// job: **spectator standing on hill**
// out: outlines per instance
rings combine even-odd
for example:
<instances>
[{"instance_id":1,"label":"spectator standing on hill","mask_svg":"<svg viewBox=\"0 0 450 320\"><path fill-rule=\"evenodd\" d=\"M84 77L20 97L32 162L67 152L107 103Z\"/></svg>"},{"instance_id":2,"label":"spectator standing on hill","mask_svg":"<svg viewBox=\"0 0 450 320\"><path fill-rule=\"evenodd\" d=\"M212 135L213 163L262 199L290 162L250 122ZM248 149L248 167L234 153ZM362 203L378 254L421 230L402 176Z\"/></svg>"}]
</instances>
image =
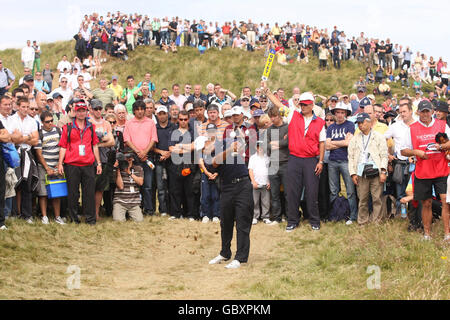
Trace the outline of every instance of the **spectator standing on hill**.
<instances>
[{"instance_id":1,"label":"spectator standing on hill","mask_svg":"<svg viewBox=\"0 0 450 320\"><path fill-rule=\"evenodd\" d=\"M34 51L34 58L32 70L32 75L34 76L36 71L40 72L41 71L40 60L41 51L40 47L34 39L32 47Z\"/></svg>"},{"instance_id":2,"label":"spectator standing on hill","mask_svg":"<svg viewBox=\"0 0 450 320\"><path fill-rule=\"evenodd\" d=\"M30 69L31 70L33 69L33 65L35 58L35 50L31 45L31 41L29 40L27 40L27 45L22 49L21 54L21 58L23 66Z\"/></svg>"}]
</instances>

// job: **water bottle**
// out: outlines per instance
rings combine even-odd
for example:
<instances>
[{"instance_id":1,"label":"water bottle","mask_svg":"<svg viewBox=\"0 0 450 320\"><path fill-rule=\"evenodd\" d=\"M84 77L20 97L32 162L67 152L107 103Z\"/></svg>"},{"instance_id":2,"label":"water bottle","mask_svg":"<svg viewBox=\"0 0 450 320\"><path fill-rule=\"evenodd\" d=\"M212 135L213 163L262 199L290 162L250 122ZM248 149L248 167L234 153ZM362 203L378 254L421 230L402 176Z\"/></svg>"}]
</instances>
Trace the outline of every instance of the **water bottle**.
<instances>
[{"instance_id":1,"label":"water bottle","mask_svg":"<svg viewBox=\"0 0 450 320\"><path fill-rule=\"evenodd\" d=\"M401 204L401 217L405 219L406 217L407 219L407 211L406 204L402 203L404 204Z\"/></svg>"},{"instance_id":2,"label":"water bottle","mask_svg":"<svg viewBox=\"0 0 450 320\"><path fill-rule=\"evenodd\" d=\"M149 160L146 161L146 162L149 167L153 170L155 167L155 165Z\"/></svg>"}]
</instances>

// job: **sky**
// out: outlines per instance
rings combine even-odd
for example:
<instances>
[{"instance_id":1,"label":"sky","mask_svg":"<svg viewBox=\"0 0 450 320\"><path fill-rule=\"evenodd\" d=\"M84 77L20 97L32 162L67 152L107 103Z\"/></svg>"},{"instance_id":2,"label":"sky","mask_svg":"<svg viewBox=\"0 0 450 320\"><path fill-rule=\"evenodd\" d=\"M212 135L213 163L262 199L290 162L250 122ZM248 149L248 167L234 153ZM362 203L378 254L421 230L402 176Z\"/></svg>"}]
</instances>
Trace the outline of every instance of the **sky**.
<instances>
[{"instance_id":1,"label":"sky","mask_svg":"<svg viewBox=\"0 0 450 320\"><path fill-rule=\"evenodd\" d=\"M419 51L435 58L443 57L447 62L450 58L450 34L447 15L450 11L450 1L396 0L361 1L351 0L323 0L311 1L285 0L281 1L257 0L225 0L172 0L156 1L134 0L129 2L121 0L63 0L59 1L41 0L37 1L21 0L19 6L16 0L2 0L2 19L0 19L0 31L2 35L0 50L8 48L20 48L26 45L26 40L36 40L40 43L71 39L76 32L85 13L97 12L105 15L108 11L147 14L151 17L177 16L190 19L202 19L206 21L220 22L236 20L247 20L251 18L253 22L276 23L283 24L287 21L300 23L332 30L335 25L346 32L347 37L356 36L363 30L367 37L383 39L390 38L391 42L409 46L413 52Z\"/></svg>"}]
</instances>

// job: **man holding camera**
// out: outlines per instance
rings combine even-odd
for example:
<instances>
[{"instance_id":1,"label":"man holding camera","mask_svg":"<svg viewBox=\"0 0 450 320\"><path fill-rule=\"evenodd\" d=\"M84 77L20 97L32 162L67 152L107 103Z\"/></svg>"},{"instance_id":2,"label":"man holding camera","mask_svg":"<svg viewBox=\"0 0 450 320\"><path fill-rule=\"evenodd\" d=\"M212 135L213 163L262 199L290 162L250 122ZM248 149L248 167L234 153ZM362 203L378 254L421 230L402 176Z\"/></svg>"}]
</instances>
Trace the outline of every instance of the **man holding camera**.
<instances>
[{"instance_id":1,"label":"man holding camera","mask_svg":"<svg viewBox=\"0 0 450 320\"><path fill-rule=\"evenodd\" d=\"M356 185L359 199L358 216L357 220L359 225L367 224L369 221L369 210L368 205L370 193L372 197L373 211L371 221L376 222L381 222L382 218L382 202L381 198L383 191L383 185L387 179L388 150L386 141L383 135L372 128L372 122L368 113L360 113L356 119L359 130L350 141L348 148L348 160L349 172L354 184Z\"/></svg>"},{"instance_id":2,"label":"man holding camera","mask_svg":"<svg viewBox=\"0 0 450 320\"><path fill-rule=\"evenodd\" d=\"M113 207L113 220L122 222L126 221L126 213L128 212L130 218L136 222L140 222L143 221L143 216L142 211L140 208L141 201L139 192L137 192L144 183L144 176L142 167L134 164L134 154L129 154L125 155L121 153L117 153L118 168L116 178L116 189L114 194Z\"/></svg>"}]
</instances>

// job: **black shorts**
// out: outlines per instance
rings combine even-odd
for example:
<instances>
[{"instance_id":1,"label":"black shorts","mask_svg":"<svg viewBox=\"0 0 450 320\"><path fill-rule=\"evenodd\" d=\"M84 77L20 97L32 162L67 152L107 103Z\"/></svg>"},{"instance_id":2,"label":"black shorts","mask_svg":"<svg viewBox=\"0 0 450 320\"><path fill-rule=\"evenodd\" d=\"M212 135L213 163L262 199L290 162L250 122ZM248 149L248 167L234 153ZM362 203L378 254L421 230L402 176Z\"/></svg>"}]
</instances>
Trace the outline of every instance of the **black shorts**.
<instances>
[{"instance_id":1,"label":"black shorts","mask_svg":"<svg viewBox=\"0 0 450 320\"><path fill-rule=\"evenodd\" d=\"M448 78L440 78L442 79L442 83L447 86L448 86Z\"/></svg>"},{"instance_id":2,"label":"black shorts","mask_svg":"<svg viewBox=\"0 0 450 320\"><path fill-rule=\"evenodd\" d=\"M420 179L415 176L414 183L414 200L424 200L431 199L433 195L432 192L432 187L434 187L436 197L439 199L439 194L447 194L447 176L443 177L440 177L432 179Z\"/></svg>"}]
</instances>

